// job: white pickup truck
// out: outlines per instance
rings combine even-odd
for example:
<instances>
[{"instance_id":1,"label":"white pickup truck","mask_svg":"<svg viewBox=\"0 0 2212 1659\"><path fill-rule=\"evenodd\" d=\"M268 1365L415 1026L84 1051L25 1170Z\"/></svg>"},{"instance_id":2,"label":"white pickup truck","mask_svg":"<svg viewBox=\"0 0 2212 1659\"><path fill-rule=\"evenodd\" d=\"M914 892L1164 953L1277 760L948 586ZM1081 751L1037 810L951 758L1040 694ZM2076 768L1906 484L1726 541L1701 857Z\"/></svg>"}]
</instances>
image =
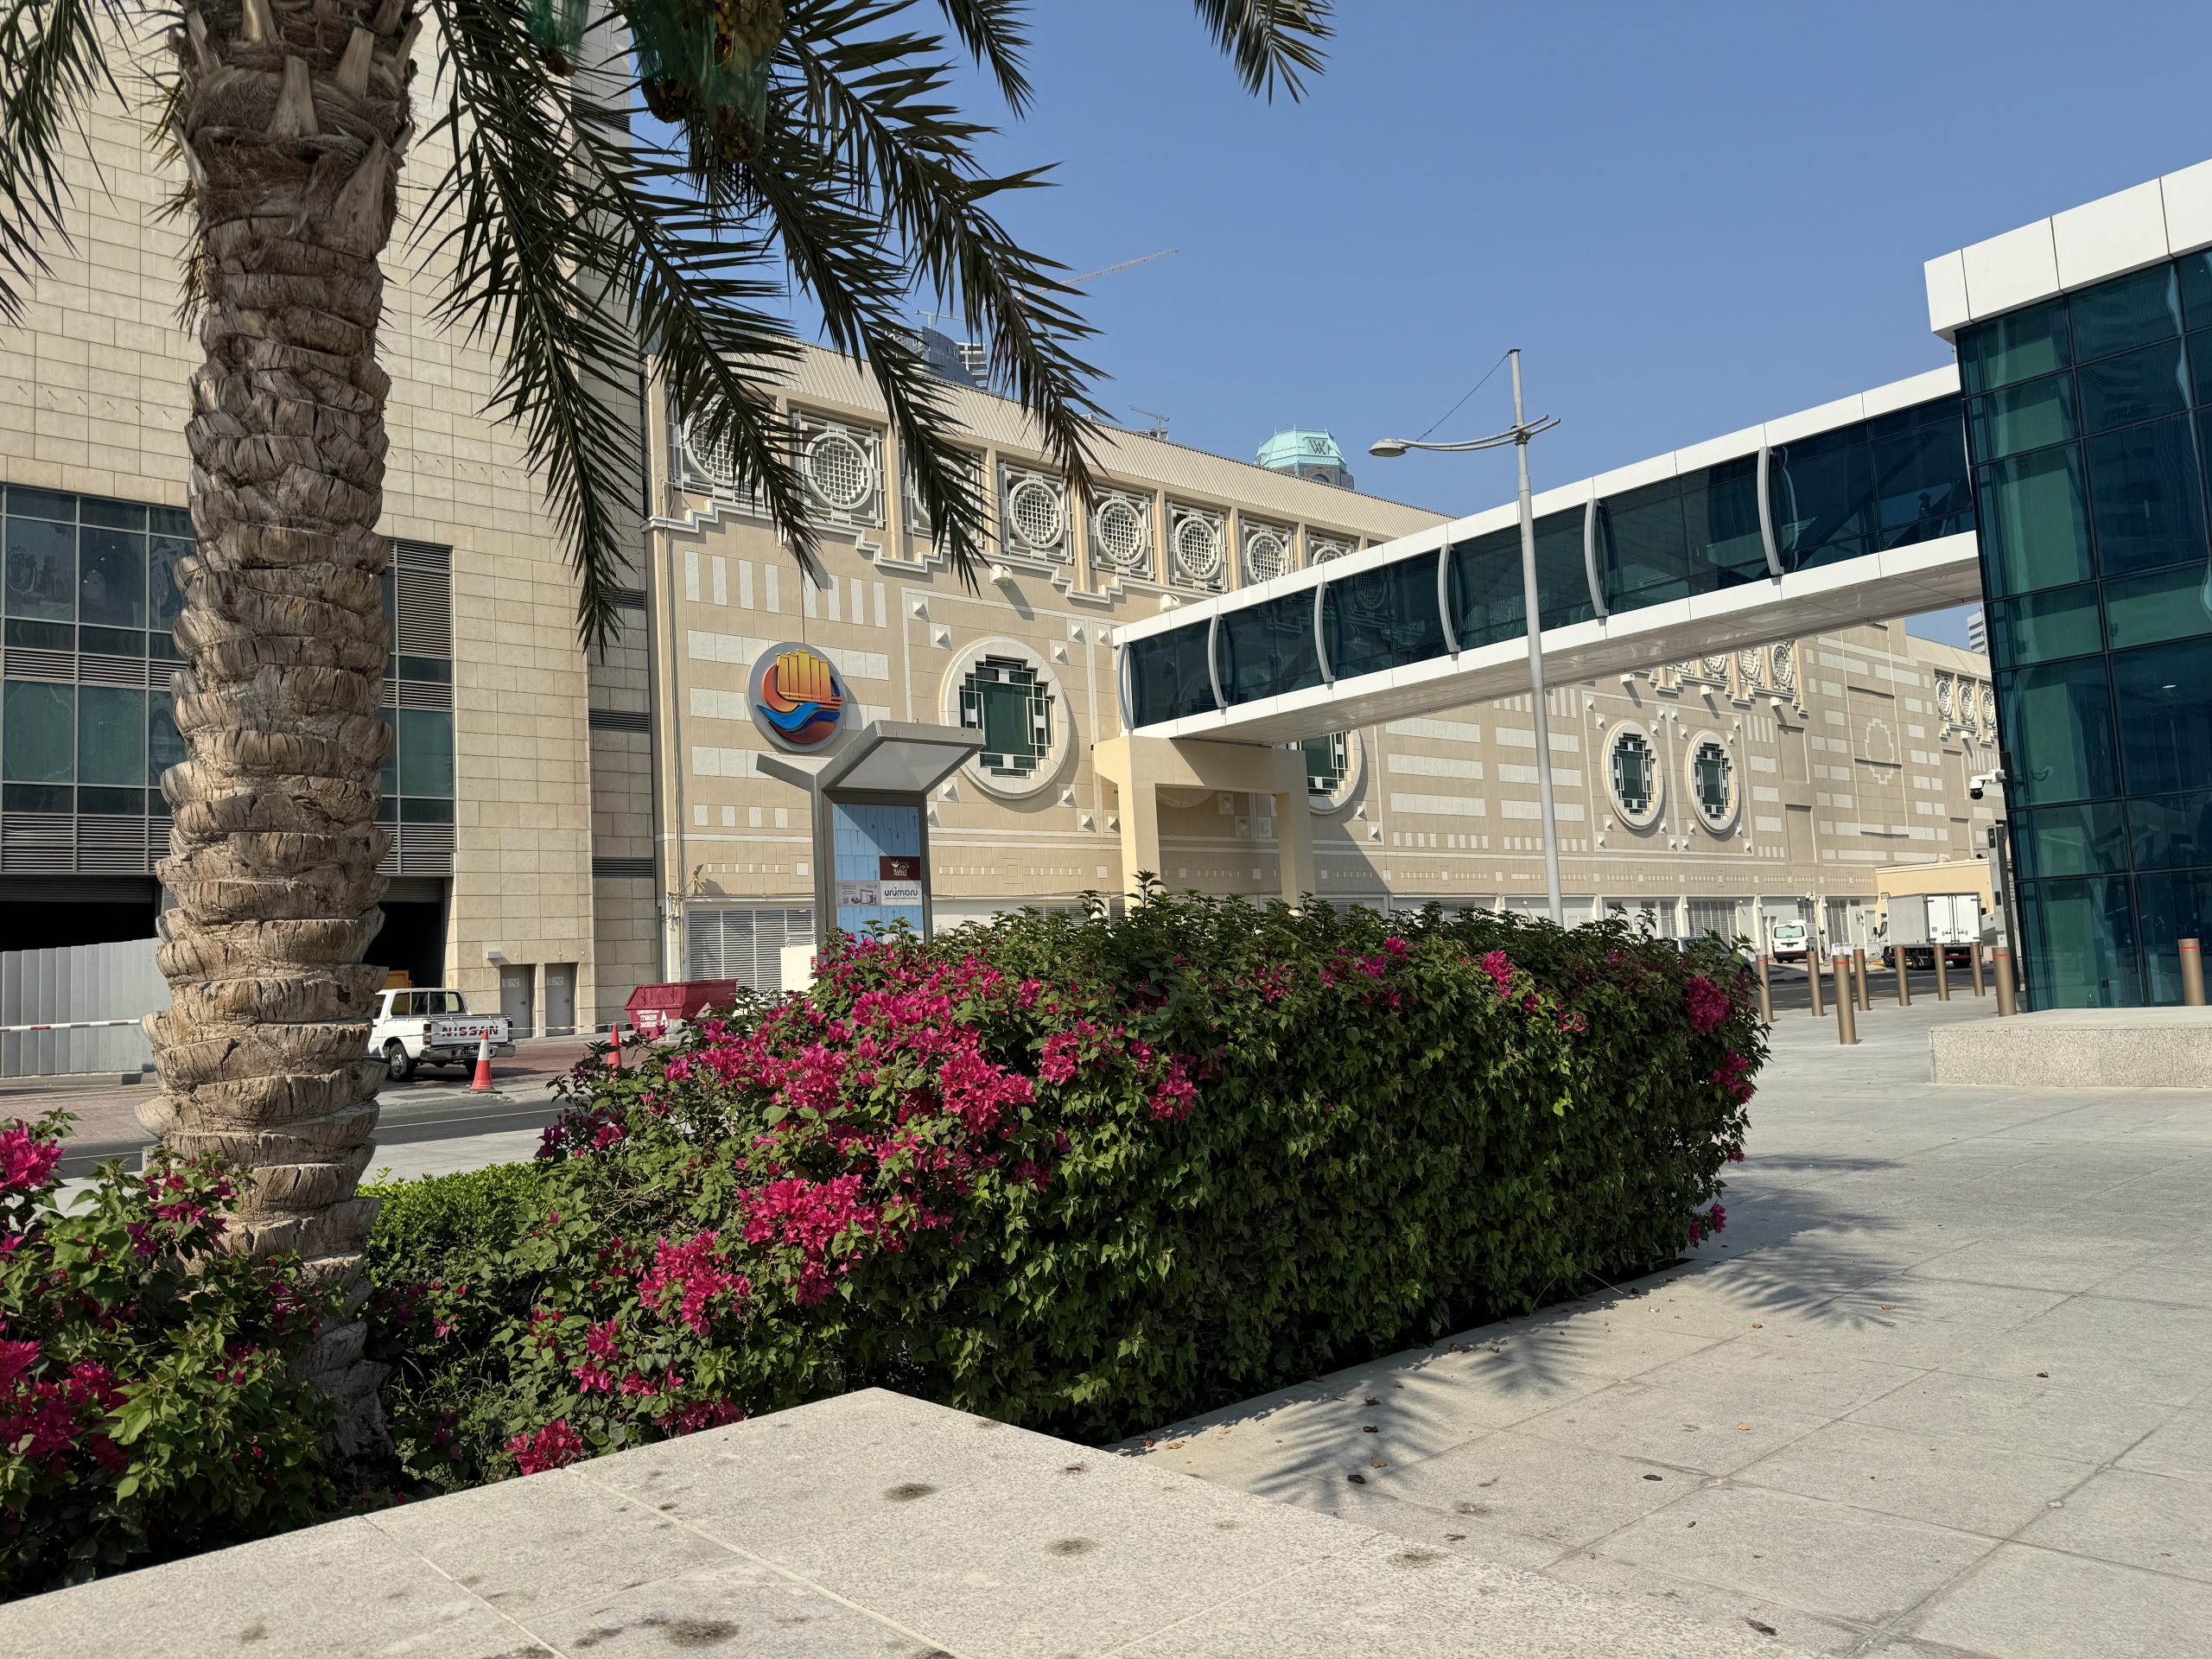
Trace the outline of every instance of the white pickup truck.
<instances>
[{"instance_id":1,"label":"white pickup truck","mask_svg":"<svg viewBox=\"0 0 2212 1659\"><path fill-rule=\"evenodd\" d=\"M494 1055L512 1055L514 1052L509 1020L503 1015L470 1015L460 991L443 988L388 989L380 993L368 1044L369 1055L382 1058L392 1082L407 1082L418 1066L427 1065L474 1066L480 1039L488 1038Z\"/></svg>"}]
</instances>

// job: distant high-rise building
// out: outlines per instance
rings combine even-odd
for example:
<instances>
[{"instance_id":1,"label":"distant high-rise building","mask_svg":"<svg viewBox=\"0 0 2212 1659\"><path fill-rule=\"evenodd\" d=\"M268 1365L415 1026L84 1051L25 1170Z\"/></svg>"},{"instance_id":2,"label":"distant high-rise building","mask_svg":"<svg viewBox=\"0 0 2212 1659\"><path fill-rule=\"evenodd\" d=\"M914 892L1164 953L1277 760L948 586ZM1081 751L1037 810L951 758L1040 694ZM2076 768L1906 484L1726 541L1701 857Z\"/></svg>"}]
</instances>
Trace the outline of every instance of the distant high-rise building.
<instances>
[{"instance_id":1,"label":"distant high-rise building","mask_svg":"<svg viewBox=\"0 0 2212 1659\"><path fill-rule=\"evenodd\" d=\"M1974 652L1986 654L1987 651L1987 632L1986 613L1982 608L1978 607L1971 612L1967 619L1967 628L1969 647Z\"/></svg>"},{"instance_id":2,"label":"distant high-rise building","mask_svg":"<svg viewBox=\"0 0 2212 1659\"><path fill-rule=\"evenodd\" d=\"M1262 445L1255 458L1260 467L1348 490L1356 486L1343 453L1331 433L1319 430L1290 429L1279 432Z\"/></svg>"}]
</instances>

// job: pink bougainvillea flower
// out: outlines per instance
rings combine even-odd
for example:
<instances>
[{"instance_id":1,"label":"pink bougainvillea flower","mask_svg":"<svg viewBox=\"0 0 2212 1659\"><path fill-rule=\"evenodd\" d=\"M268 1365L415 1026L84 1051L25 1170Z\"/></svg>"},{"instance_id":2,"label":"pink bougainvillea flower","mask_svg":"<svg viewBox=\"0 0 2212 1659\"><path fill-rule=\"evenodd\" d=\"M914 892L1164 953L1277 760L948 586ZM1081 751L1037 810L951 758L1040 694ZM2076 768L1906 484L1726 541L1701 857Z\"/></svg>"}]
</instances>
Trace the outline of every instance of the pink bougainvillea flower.
<instances>
[{"instance_id":1,"label":"pink bougainvillea flower","mask_svg":"<svg viewBox=\"0 0 2212 1659\"><path fill-rule=\"evenodd\" d=\"M41 1191L48 1185L61 1156L62 1147L58 1141L41 1139L34 1135L29 1126L18 1121L0 1130L0 1192Z\"/></svg>"},{"instance_id":2,"label":"pink bougainvillea flower","mask_svg":"<svg viewBox=\"0 0 2212 1659\"><path fill-rule=\"evenodd\" d=\"M566 1466L580 1459L584 1447L581 1438L564 1418L556 1418L532 1434L518 1434L507 1441L505 1450L515 1458L519 1472L525 1476Z\"/></svg>"},{"instance_id":3,"label":"pink bougainvillea flower","mask_svg":"<svg viewBox=\"0 0 2212 1659\"><path fill-rule=\"evenodd\" d=\"M1709 1033L1725 1021L1732 1011L1732 1004L1728 994L1703 976L1692 976L1686 989L1685 1001L1692 1028L1700 1034Z\"/></svg>"}]
</instances>

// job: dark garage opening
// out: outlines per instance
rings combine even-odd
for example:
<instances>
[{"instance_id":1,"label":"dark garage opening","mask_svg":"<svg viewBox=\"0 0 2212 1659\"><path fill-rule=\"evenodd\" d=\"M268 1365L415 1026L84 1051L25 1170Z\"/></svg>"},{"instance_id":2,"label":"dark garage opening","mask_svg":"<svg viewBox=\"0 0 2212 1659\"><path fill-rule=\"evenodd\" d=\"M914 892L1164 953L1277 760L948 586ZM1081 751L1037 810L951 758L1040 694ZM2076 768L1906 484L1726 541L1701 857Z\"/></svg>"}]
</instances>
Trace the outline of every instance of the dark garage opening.
<instances>
[{"instance_id":1,"label":"dark garage opening","mask_svg":"<svg viewBox=\"0 0 2212 1659\"><path fill-rule=\"evenodd\" d=\"M428 878L395 878L381 906L385 917L384 925L364 954L365 961L408 976L408 982L416 987L437 987L445 983L446 917L445 882Z\"/></svg>"}]
</instances>

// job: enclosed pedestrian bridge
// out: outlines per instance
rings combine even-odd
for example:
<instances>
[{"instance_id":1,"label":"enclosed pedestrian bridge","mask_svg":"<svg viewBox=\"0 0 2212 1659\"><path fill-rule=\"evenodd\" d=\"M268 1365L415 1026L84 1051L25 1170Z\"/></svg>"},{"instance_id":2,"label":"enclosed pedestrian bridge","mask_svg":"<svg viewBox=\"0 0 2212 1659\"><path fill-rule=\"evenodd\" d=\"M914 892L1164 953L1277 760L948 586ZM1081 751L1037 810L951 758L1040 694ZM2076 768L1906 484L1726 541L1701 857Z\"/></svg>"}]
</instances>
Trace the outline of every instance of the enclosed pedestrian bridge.
<instances>
[{"instance_id":1,"label":"enclosed pedestrian bridge","mask_svg":"<svg viewBox=\"0 0 2212 1659\"><path fill-rule=\"evenodd\" d=\"M1535 559L1546 683L1565 684L1976 600L1981 593L1957 369L1948 367L1535 496ZM1510 504L1130 624L1116 632L1123 730L1132 737L1273 746L1527 691L1529 676L1517 505ZM1109 774L1128 769L1118 753Z\"/></svg>"}]
</instances>

